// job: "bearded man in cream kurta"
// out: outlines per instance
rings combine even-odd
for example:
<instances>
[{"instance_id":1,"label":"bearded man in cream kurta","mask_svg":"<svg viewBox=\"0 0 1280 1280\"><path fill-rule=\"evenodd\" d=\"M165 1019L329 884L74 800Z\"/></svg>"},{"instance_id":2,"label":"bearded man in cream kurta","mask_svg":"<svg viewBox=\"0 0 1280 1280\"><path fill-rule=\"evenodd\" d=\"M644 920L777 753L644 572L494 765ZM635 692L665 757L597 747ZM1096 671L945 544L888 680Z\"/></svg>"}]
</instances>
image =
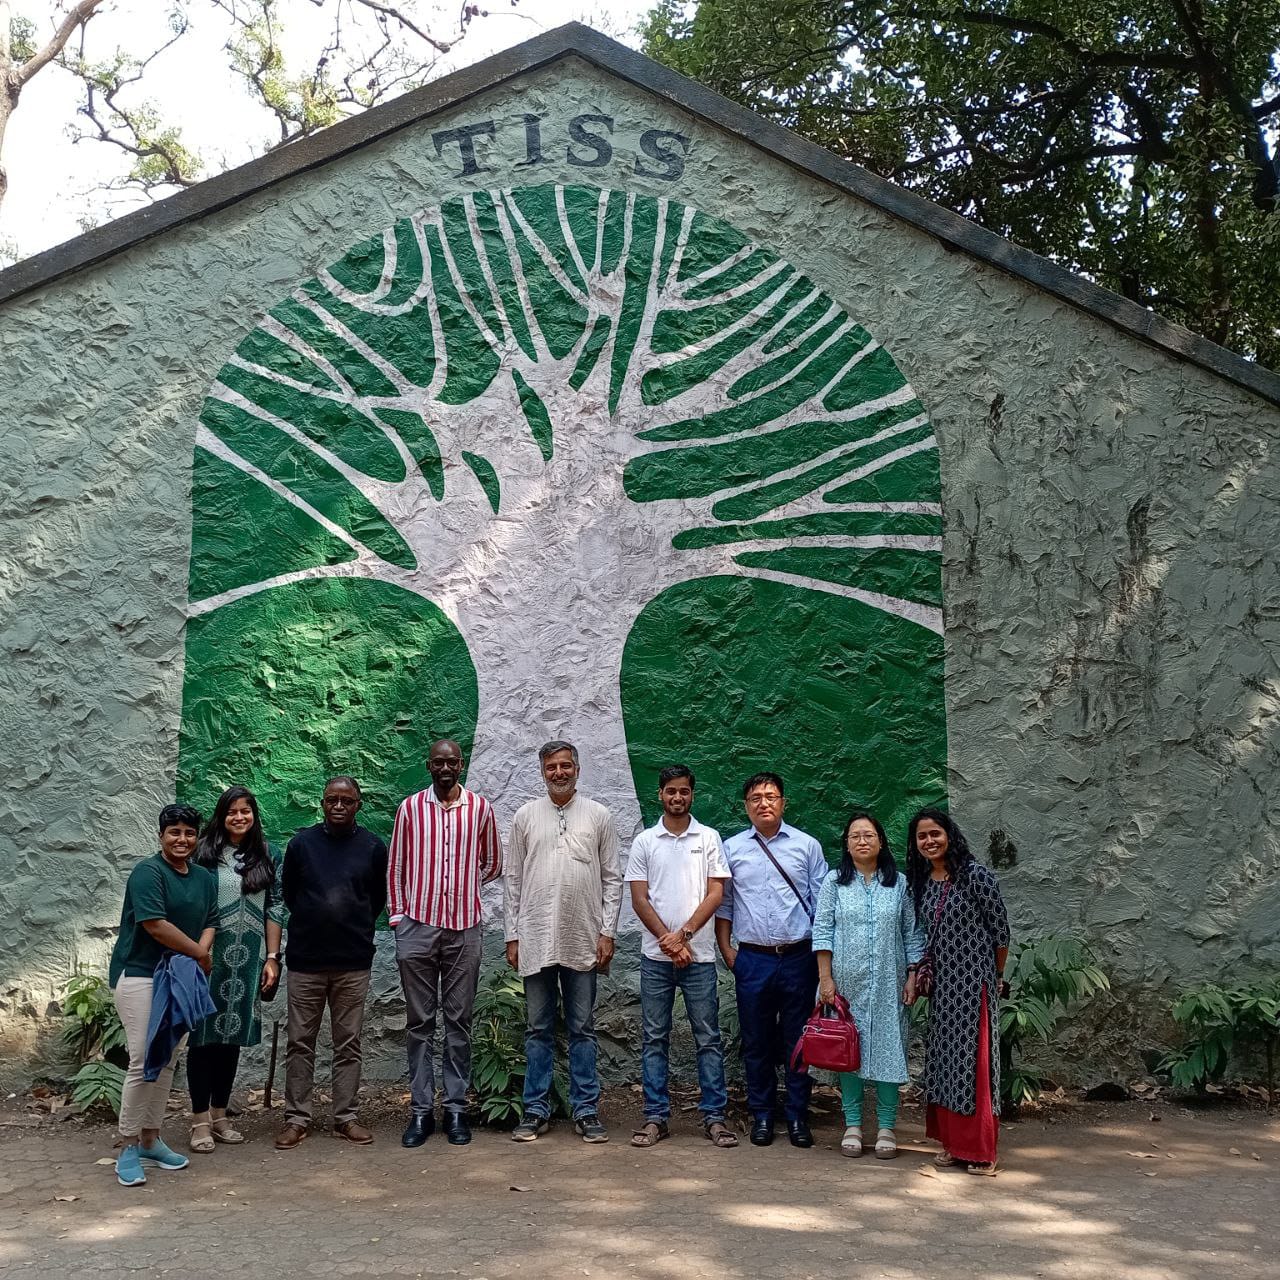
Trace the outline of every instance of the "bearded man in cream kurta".
<instances>
[{"instance_id":1,"label":"bearded man in cream kurta","mask_svg":"<svg viewBox=\"0 0 1280 1280\"><path fill-rule=\"evenodd\" d=\"M569 1039L569 1098L575 1130L588 1143L608 1142L608 1133L598 1114L600 1094L594 1014L597 975L612 959L623 885L616 829L607 808L576 792L580 769L577 749L560 739L543 746L538 754L548 795L521 806L513 822L505 868L506 949L508 962L524 979L527 1004L526 1067L522 1118L511 1134L514 1141L532 1141L549 1128L554 1061L554 1033L558 995L562 1002Z\"/></svg>"}]
</instances>

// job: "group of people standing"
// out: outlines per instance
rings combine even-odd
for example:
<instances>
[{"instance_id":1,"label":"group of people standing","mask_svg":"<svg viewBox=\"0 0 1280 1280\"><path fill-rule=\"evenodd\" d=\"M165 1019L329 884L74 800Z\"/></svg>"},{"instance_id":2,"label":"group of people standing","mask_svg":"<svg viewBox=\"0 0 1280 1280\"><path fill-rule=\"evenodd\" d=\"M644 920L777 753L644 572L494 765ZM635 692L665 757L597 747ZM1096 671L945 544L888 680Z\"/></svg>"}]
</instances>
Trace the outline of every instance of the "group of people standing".
<instances>
[{"instance_id":1,"label":"group of people standing","mask_svg":"<svg viewBox=\"0 0 1280 1280\"><path fill-rule=\"evenodd\" d=\"M332 1031L332 1134L360 1145L374 1140L357 1115L363 1021L378 918L387 910L405 999L410 1111L401 1144L422 1146L436 1130L435 1031L443 1021L440 1126L450 1145L468 1144L471 1025L481 966L481 887L503 877L506 960L523 978L527 1007L524 1103L512 1140L534 1142L551 1127L556 1015L562 1012L568 1036L569 1107L574 1131L588 1144L609 1141L602 1119L594 1021L598 979L612 961L624 883L643 932L641 966L643 1111L630 1143L649 1148L670 1136L669 1056L675 993L681 991L695 1047L703 1131L715 1147L733 1147L719 1018L717 953L734 978L752 1144L769 1146L781 1113L792 1146L810 1148L810 1076L790 1055L815 1004L846 998L862 1040L862 1068L839 1078L845 1118L841 1154L894 1157L899 1087L907 1081L907 1011L927 985L930 1002L924 1083L928 1134L943 1145L936 1162L990 1175L995 1169L999 1101L998 1008L1008 943L1007 919L995 876L975 861L955 821L939 809L923 809L910 823L905 878L874 815L857 811L845 826L838 868L830 869L818 840L784 822L785 789L777 773L758 773L744 783L747 829L725 841L694 817L695 777L686 765L669 765L657 777L662 817L634 840L624 868L610 811L578 792L579 753L568 741L549 741L538 753L546 793L517 810L504 850L492 803L461 785L466 762L459 744L444 738L429 748L431 786L400 803L389 846L356 822L363 798L354 777L332 777L321 795L323 821L293 835L282 858L266 843L255 797L242 786L224 791L207 826L189 806L169 805L160 814L160 852L135 866L127 886L110 978L129 1046L116 1175L124 1186L144 1183L146 1167L181 1168L189 1162L158 1136L180 1043L156 1038L161 1002L185 1007L179 968L169 977L167 957L205 974L214 1012L192 1024L187 1070L192 1109L191 1151L244 1141L226 1115L241 1049L261 1039L259 1001L272 999L288 964L285 1118L275 1147L295 1149L310 1133L317 1039L327 1007ZM877 1133L863 1135L863 1090L874 1087Z\"/></svg>"}]
</instances>

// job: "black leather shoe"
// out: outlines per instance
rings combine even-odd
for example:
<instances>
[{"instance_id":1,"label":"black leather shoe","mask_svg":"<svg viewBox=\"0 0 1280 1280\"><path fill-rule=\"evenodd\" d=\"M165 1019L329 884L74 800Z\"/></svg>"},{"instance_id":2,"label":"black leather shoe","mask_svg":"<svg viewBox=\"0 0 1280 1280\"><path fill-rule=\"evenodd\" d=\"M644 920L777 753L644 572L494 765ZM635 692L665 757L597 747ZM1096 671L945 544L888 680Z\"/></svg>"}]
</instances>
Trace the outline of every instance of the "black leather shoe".
<instances>
[{"instance_id":1,"label":"black leather shoe","mask_svg":"<svg viewBox=\"0 0 1280 1280\"><path fill-rule=\"evenodd\" d=\"M446 1111L442 1117L442 1131L451 1145L465 1145L470 1143L472 1139L471 1131L464 1115L458 1112Z\"/></svg>"},{"instance_id":2,"label":"black leather shoe","mask_svg":"<svg viewBox=\"0 0 1280 1280\"><path fill-rule=\"evenodd\" d=\"M809 1126L806 1120L801 1119L797 1120L788 1120L788 1134L791 1145L798 1148L811 1148L813 1144L813 1137Z\"/></svg>"},{"instance_id":3,"label":"black leather shoe","mask_svg":"<svg viewBox=\"0 0 1280 1280\"><path fill-rule=\"evenodd\" d=\"M762 1146L771 1145L774 1139L774 1126L772 1116L756 1116L753 1120L750 1136L751 1145Z\"/></svg>"},{"instance_id":4,"label":"black leather shoe","mask_svg":"<svg viewBox=\"0 0 1280 1280\"><path fill-rule=\"evenodd\" d=\"M423 1145L435 1130L434 1114L428 1113L423 1115L415 1114L411 1116L409 1123L402 1135L401 1142L403 1147L412 1148Z\"/></svg>"}]
</instances>

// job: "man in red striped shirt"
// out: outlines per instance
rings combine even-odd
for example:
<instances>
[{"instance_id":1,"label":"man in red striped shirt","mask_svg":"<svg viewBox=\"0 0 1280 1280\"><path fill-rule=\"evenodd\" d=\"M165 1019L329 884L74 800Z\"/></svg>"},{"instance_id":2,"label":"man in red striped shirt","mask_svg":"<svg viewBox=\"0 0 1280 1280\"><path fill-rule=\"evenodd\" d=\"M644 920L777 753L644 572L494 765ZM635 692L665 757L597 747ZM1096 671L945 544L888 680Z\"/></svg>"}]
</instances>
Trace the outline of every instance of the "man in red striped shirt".
<instances>
[{"instance_id":1,"label":"man in red striped shirt","mask_svg":"<svg viewBox=\"0 0 1280 1280\"><path fill-rule=\"evenodd\" d=\"M489 801L459 785L465 762L459 744L446 738L431 745L428 762L433 786L404 800L397 811L388 860L388 915L395 934L397 960L406 1002L406 1030L412 1114L401 1140L404 1147L420 1147L434 1131L435 1076L432 1050L438 1007L444 1019L442 1128L451 1144L464 1145L472 1140L465 1113L470 1071L471 1024L482 950L480 887L502 873L502 852L495 816Z\"/></svg>"}]
</instances>

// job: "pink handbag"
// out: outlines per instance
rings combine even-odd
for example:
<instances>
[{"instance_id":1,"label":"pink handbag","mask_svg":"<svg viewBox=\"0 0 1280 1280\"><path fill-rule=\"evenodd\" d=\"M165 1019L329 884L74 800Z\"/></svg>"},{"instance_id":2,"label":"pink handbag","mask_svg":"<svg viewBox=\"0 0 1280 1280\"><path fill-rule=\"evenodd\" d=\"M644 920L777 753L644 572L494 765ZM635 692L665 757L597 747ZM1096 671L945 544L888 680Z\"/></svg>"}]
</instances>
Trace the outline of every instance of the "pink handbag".
<instances>
[{"instance_id":1,"label":"pink handbag","mask_svg":"<svg viewBox=\"0 0 1280 1280\"><path fill-rule=\"evenodd\" d=\"M797 1070L813 1067L838 1072L852 1072L860 1068L860 1039L847 1002L842 995L837 994L830 1005L819 1004L805 1025L791 1057L791 1068Z\"/></svg>"}]
</instances>

